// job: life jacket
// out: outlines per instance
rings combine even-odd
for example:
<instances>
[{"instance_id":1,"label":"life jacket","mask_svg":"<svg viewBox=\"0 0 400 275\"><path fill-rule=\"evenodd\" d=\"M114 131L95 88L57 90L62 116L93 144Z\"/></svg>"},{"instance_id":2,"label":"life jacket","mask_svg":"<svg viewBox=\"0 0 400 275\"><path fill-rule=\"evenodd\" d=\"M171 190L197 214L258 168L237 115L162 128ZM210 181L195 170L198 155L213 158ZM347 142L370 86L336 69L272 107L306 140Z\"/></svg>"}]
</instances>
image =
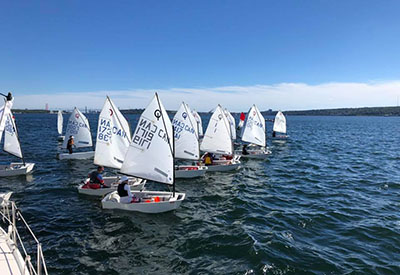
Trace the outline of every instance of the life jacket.
<instances>
[{"instance_id":1,"label":"life jacket","mask_svg":"<svg viewBox=\"0 0 400 275\"><path fill-rule=\"evenodd\" d=\"M97 171L93 171L90 175L90 183L101 183L99 179L98 178L99 173Z\"/></svg>"},{"instance_id":2,"label":"life jacket","mask_svg":"<svg viewBox=\"0 0 400 275\"><path fill-rule=\"evenodd\" d=\"M208 165L212 164L212 160L210 156L206 156L204 160L205 164Z\"/></svg>"},{"instance_id":3,"label":"life jacket","mask_svg":"<svg viewBox=\"0 0 400 275\"><path fill-rule=\"evenodd\" d=\"M118 194L120 197L124 197L128 196L128 193L124 188L127 183L125 182L119 184L117 189L118 193Z\"/></svg>"}]
</instances>

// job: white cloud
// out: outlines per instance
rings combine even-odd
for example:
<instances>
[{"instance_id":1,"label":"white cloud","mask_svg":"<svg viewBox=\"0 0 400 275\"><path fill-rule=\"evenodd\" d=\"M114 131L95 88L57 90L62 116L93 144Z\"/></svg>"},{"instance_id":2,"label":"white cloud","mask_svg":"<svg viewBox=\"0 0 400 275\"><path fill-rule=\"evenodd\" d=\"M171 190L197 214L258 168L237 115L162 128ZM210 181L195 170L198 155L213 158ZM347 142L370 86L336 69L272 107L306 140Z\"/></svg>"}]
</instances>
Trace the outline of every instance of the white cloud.
<instances>
[{"instance_id":1,"label":"white cloud","mask_svg":"<svg viewBox=\"0 0 400 275\"><path fill-rule=\"evenodd\" d=\"M123 109L130 108L144 108L150 101L154 92L158 92L163 103L167 109L177 109L182 101L187 102L191 107L201 111L208 111L212 109L219 103L232 111L246 111L254 102L262 110L270 109L293 110L318 109L329 108L375 106L395 106L400 95L400 81L393 81L389 82L353 83L327 83L312 85L301 83L283 83L272 85L230 86L207 88L176 88L161 90L127 90L61 93L47 93L32 95L19 95L14 92L15 100L14 108L43 108L47 102L51 109L71 109L75 106L79 108L90 108L101 109L106 95L110 96L117 106Z\"/></svg>"}]
</instances>

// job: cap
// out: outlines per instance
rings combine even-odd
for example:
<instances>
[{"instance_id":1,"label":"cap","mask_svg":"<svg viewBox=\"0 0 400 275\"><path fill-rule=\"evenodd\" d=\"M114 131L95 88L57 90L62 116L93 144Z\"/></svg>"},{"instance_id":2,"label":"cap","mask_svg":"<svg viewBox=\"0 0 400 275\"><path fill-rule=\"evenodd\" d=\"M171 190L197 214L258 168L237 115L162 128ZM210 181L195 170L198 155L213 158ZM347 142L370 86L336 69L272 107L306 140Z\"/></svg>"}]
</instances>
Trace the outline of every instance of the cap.
<instances>
[{"instance_id":1,"label":"cap","mask_svg":"<svg viewBox=\"0 0 400 275\"><path fill-rule=\"evenodd\" d=\"M119 183L121 183L125 181L128 181L130 179L126 176L122 176L119 181Z\"/></svg>"}]
</instances>

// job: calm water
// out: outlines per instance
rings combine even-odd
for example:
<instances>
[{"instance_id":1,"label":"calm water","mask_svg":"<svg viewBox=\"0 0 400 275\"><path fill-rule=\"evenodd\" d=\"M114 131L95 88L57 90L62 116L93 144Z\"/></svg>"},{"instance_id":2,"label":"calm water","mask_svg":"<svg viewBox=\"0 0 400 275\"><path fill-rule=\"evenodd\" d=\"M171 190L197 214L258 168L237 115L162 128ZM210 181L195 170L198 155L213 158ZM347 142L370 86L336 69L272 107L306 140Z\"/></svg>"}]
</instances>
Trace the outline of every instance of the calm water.
<instances>
[{"instance_id":1,"label":"calm water","mask_svg":"<svg viewBox=\"0 0 400 275\"><path fill-rule=\"evenodd\" d=\"M78 195L76 186L95 166L89 161L60 161L56 159L57 148L56 115L16 115L26 159L37 163L33 176L4 179L0 179L0 191L13 190L14 198L44 247L44 253L50 274L287 274L400 273L400 118L374 117L288 117L290 140L283 142L268 142L273 154L266 161L244 160L243 167L238 173L209 174L203 179L177 181L177 190L186 192L187 198L176 212L157 215L102 210L100 199ZM88 116L94 134L97 124L97 116ZM13 157L0 153L0 162ZM130 123L135 124L138 116L129 116ZM270 134L271 123L267 124Z\"/></svg>"}]
</instances>

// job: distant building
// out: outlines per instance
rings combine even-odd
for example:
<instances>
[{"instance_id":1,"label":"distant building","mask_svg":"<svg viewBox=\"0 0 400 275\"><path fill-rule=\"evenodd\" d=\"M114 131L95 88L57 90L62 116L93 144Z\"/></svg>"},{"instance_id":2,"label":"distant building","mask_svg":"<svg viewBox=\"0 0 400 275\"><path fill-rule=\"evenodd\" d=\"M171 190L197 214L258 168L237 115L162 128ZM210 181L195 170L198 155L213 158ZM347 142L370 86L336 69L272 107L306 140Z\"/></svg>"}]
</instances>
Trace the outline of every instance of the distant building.
<instances>
[{"instance_id":1,"label":"distant building","mask_svg":"<svg viewBox=\"0 0 400 275\"><path fill-rule=\"evenodd\" d=\"M45 105L45 110L48 111L49 110L49 106L47 102Z\"/></svg>"}]
</instances>

